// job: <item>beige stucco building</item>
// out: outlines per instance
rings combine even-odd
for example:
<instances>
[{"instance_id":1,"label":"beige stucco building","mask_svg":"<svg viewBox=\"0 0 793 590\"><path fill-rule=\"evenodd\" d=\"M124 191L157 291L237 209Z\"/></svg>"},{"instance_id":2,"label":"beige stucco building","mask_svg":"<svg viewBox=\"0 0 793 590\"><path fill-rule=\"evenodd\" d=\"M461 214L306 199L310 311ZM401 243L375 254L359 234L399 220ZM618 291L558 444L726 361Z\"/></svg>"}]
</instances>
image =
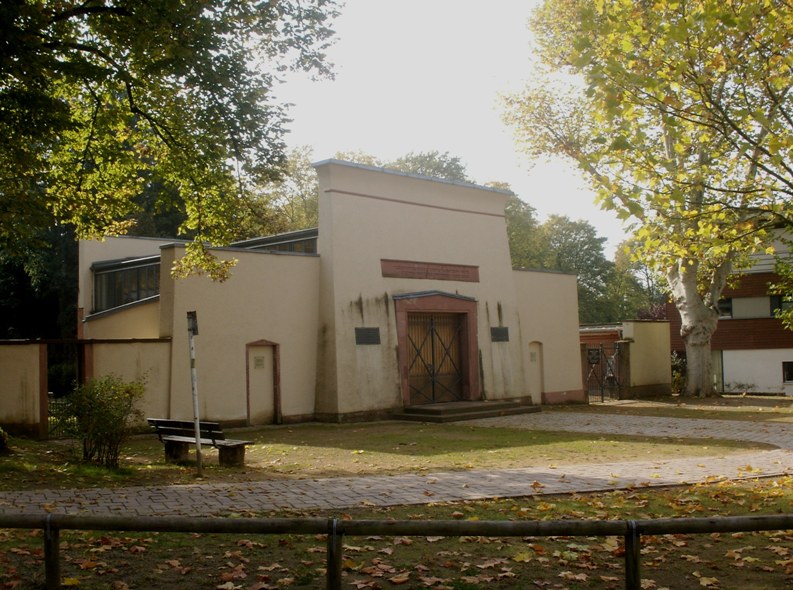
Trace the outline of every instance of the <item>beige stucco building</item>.
<instances>
[{"instance_id":1,"label":"beige stucco building","mask_svg":"<svg viewBox=\"0 0 793 590\"><path fill-rule=\"evenodd\" d=\"M80 288L81 338L89 343L86 365L88 374L112 373L147 380L146 413L153 417L188 418L192 416L187 311L197 312L199 331L195 339L201 417L231 423L257 424L317 419L331 421L382 417L407 406L455 401L517 399L536 404L584 400L580 366L575 275L511 269L504 214L508 193L475 185L445 181L331 160L315 164L319 180L319 228L249 241L214 251L220 258L237 260L231 279L219 284L201 276L175 281L168 272L184 245L175 241L125 237L80 243Z\"/></svg>"}]
</instances>

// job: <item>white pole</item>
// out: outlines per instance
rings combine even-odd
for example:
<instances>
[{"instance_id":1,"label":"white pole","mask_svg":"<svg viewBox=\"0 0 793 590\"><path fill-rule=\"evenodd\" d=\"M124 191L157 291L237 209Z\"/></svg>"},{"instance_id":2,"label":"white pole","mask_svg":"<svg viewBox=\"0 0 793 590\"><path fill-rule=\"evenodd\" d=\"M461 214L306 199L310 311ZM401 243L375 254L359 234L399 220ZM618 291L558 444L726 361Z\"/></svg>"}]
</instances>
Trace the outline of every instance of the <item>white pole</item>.
<instances>
[{"instance_id":1,"label":"white pole","mask_svg":"<svg viewBox=\"0 0 793 590\"><path fill-rule=\"evenodd\" d=\"M201 439L197 381L196 360L194 336L198 334L197 315L195 311L188 311L187 315L188 335L190 359L192 394L194 421L194 425L196 441L196 457L197 477L203 477L202 464Z\"/></svg>"}]
</instances>

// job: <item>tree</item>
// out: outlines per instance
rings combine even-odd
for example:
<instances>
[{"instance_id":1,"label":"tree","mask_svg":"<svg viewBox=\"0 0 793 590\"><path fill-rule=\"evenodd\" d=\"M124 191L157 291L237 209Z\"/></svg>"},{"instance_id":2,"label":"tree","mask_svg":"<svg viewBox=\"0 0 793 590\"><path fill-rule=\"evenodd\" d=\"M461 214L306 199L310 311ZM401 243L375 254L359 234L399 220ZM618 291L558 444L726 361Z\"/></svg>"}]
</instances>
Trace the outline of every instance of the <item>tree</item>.
<instances>
[{"instance_id":1,"label":"tree","mask_svg":"<svg viewBox=\"0 0 793 590\"><path fill-rule=\"evenodd\" d=\"M709 342L718 322L718 302L731 272L748 264L748 254L766 247L766 228L789 217L788 197L793 191L793 116L790 91L793 86L793 56L789 39L793 26L793 10L782 0L763 2L723 2L715 0L658 0L654 2L614 2L575 0L546 0L534 17L533 28L550 75L526 91L507 99L506 118L531 156L561 153L575 160L594 182L601 204L634 223L639 244L636 253L645 263L663 273L682 320L681 334L686 344L689 395L714 395ZM563 93L550 85L551 73L577 74L584 82Z\"/></svg>"},{"instance_id":2,"label":"tree","mask_svg":"<svg viewBox=\"0 0 793 590\"><path fill-rule=\"evenodd\" d=\"M535 209L517 196L513 194L508 198L505 208L505 214L510 254L513 267L518 268L540 268L542 264L542 251L540 229L540 225L536 217ZM511 190L509 186L503 183L488 183L490 187L506 190Z\"/></svg>"},{"instance_id":3,"label":"tree","mask_svg":"<svg viewBox=\"0 0 793 590\"><path fill-rule=\"evenodd\" d=\"M318 226L318 183L316 173L311 164L311 148L307 146L300 146L288 152L283 177L277 181L267 183L255 189L255 197L250 204L248 212L238 230L237 239L242 239L314 227Z\"/></svg>"},{"instance_id":4,"label":"tree","mask_svg":"<svg viewBox=\"0 0 793 590\"><path fill-rule=\"evenodd\" d=\"M608 281L614 271L613 265L605 256L603 249L606 239L598 236L594 227L585 220L572 221L568 216L552 215L540 226L539 256L540 260L539 268L575 273L578 278L579 323L601 323L617 321L624 318L618 317L606 295Z\"/></svg>"},{"instance_id":5,"label":"tree","mask_svg":"<svg viewBox=\"0 0 793 590\"><path fill-rule=\"evenodd\" d=\"M614 271L607 285L608 299L614 302L617 309L618 317L622 319L666 319L666 307L667 295L660 285L663 279L631 254L636 247L635 241L629 239L618 246L614 255Z\"/></svg>"},{"instance_id":6,"label":"tree","mask_svg":"<svg viewBox=\"0 0 793 590\"><path fill-rule=\"evenodd\" d=\"M328 24L336 13L335 0L260 2L219 0L151 0L146 2L87 0L10 1L0 4L0 136L9 139L0 143L0 249L11 251L34 238L40 229L62 223L73 226L78 237L94 237L127 231L137 210L136 195L160 182L159 204L173 200L185 217L179 231L194 238L182 269L201 268L223 275L224 267L211 259L203 244L226 244L232 237L252 183L278 178L284 163L285 108L271 94L279 72L289 67L329 75L323 52L333 34Z\"/></svg>"},{"instance_id":7,"label":"tree","mask_svg":"<svg viewBox=\"0 0 793 590\"><path fill-rule=\"evenodd\" d=\"M412 152L387 164L385 167L415 174L459 182L472 182L467 175L466 167L458 157L451 156L448 152L442 152L436 151L426 152Z\"/></svg>"}]
</instances>

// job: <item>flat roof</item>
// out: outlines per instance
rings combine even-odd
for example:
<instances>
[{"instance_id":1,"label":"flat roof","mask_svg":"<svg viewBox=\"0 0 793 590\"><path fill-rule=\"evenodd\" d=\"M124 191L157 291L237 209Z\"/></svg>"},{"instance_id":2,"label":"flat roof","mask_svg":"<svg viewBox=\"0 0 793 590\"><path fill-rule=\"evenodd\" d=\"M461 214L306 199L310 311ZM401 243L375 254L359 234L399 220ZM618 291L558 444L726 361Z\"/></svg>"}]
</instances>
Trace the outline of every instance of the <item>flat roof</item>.
<instances>
[{"instance_id":1,"label":"flat roof","mask_svg":"<svg viewBox=\"0 0 793 590\"><path fill-rule=\"evenodd\" d=\"M426 180L458 186L488 191L495 193L511 196L516 194L512 191L467 182L457 181L417 174L405 172L384 167L380 167L361 164L331 158L312 163L312 167L317 168L326 165L332 164L374 172L384 173L394 175L422 180Z\"/></svg>"}]
</instances>

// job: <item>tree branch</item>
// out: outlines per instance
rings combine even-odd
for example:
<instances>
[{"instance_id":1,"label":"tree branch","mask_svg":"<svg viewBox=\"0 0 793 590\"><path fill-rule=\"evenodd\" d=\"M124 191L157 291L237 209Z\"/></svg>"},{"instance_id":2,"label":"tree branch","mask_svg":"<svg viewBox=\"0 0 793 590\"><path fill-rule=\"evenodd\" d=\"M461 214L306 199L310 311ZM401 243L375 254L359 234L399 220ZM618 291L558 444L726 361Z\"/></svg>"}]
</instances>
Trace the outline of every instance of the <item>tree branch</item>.
<instances>
[{"instance_id":1,"label":"tree branch","mask_svg":"<svg viewBox=\"0 0 793 590\"><path fill-rule=\"evenodd\" d=\"M79 6L71 8L62 12L52 15L48 22L52 24L80 16L99 14L112 14L120 16L132 16L131 12L124 8L109 6L90 6L86 2Z\"/></svg>"}]
</instances>

